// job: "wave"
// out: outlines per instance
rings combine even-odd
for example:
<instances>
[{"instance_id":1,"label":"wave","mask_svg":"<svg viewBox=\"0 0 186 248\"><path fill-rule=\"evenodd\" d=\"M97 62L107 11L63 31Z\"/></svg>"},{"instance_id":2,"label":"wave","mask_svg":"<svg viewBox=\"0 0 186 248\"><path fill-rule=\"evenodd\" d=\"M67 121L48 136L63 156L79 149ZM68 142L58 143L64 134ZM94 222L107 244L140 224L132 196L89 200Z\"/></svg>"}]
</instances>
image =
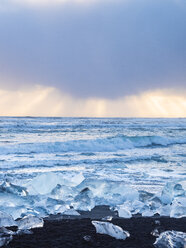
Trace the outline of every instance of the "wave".
<instances>
[{"instance_id":1,"label":"wave","mask_svg":"<svg viewBox=\"0 0 186 248\"><path fill-rule=\"evenodd\" d=\"M136 148L142 148L160 146L166 147L166 146L178 144L186 144L186 138L175 138L171 137L153 136L116 136L114 137L110 137L99 139L75 140L71 140L63 142L47 142L25 143L20 143L15 146L15 145L0 146L0 155L5 154L21 154L42 153L54 153L77 152L113 152L121 150Z\"/></svg>"}]
</instances>

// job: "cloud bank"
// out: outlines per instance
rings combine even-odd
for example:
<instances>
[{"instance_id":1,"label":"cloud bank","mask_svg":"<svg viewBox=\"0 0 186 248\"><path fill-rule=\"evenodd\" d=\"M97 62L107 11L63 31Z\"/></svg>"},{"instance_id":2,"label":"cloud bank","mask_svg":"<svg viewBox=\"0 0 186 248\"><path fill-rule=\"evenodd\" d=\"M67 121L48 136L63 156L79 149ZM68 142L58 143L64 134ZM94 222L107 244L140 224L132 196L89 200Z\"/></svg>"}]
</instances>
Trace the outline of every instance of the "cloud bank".
<instances>
[{"instance_id":1,"label":"cloud bank","mask_svg":"<svg viewBox=\"0 0 186 248\"><path fill-rule=\"evenodd\" d=\"M53 87L76 98L93 98L116 99L126 96L140 94L145 91L151 91L164 88L185 89L186 85L186 1L158 0L104 1L93 1L91 5L78 4L86 1L70 1L57 0L53 1L53 7L48 8L49 1L22 0L12 1L5 0L0 2L0 88L6 90L16 90L24 87L29 88L33 85L38 84L44 87ZM30 4L39 6L33 9Z\"/></svg>"},{"instance_id":2,"label":"cloud bank","mask_svg":"<svg viewBox=\"0 0 186 248\"><path fill-rule=\"evenodd\" d=\"M75 98L67 94L61 93L56 89L51 87L35 86L29 89L11 91L5 90L0 90L0 115L5 116L70 116L74 117L78 116L85 117L186 117L186 97L185 99L186 92L178 93L169 90L149 92L144 92L143 94L123 97L116 100L100 98L88 98L84 99L80 98Z\"/></svg>"}]
</instances>

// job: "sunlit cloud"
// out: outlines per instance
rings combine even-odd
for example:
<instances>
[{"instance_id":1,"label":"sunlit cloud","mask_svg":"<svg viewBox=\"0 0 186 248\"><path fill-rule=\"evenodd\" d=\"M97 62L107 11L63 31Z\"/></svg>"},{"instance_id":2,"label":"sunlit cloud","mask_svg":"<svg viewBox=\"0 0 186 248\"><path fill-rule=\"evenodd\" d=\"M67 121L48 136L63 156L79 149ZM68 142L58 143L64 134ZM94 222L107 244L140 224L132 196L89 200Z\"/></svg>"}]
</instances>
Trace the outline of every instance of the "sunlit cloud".
<instances>
[{"instance_id":1,"label":"sunlit cloud","mask_svg":"<svg viewBox=\"0 0 186 248\"><path fill-rule=\"evenodd\" d=\"M0 115L3 116L69 116L102 117L186 117L186 92L182 93L173 93L173 91L163 91L145 92L139 95L129 96L114 100L90 98L85 99L79 98L75 98L63 93L52 87L36 86L31 89L27 89L14 91L6 90L0 90Z\"/></svg>"}]
</instances>

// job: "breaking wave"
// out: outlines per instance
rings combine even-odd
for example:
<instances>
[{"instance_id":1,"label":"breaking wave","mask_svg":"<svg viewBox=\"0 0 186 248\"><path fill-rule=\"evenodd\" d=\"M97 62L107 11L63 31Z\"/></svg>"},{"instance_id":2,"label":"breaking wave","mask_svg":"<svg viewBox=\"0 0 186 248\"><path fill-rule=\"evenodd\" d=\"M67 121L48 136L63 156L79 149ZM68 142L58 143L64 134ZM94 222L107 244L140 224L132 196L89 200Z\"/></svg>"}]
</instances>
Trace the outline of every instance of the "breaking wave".
<instances>
[{"instance_id":1,"label":"breaking wave","mask_svg":"<svg viewBox=\"0 0 186 248\"><path fill-rule=\"evenodd\" d=\"M181 138L183 139L177 138L168 137L154 136L116 136L114 137L110 137L99 139L75 140L71 140L63 142L46 142L26 143L22 143L15 145L7 145L6 147L2 146L0 148L0 154L19 154L42 153L52 153L73 152L106 152L122 150L136 148L150 147L157 146L161 146L165 147L170 145L181 144L186 144L186 138Z\"/></svg>"}]
</instances>

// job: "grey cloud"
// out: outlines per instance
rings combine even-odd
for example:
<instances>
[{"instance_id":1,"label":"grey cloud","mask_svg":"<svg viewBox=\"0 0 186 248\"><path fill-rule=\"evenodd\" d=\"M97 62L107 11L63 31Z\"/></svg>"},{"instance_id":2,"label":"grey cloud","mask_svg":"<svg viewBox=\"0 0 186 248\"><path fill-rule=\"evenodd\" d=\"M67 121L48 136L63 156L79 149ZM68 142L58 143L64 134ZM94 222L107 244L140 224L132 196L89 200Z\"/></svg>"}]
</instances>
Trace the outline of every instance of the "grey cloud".
<instances>
[{"instance_id":1,"label":"grey cloud","mask_svg":"<svg viewBox=\"0 0 186 248\"><path fill-rule=\"evenodd\" d=\"M158 88L186 88L186 5L185 1L161 0L132 0L130 1L111 1L107 3L104 0L88 6L73 4L68 4L49 9L41 8L37 9L21 8L11 11L0 11L0 76L1 86L12 89L36 83L56 87L70 94L82 97L107 97L112 98Z\"/></svg>"}]
</instances>

